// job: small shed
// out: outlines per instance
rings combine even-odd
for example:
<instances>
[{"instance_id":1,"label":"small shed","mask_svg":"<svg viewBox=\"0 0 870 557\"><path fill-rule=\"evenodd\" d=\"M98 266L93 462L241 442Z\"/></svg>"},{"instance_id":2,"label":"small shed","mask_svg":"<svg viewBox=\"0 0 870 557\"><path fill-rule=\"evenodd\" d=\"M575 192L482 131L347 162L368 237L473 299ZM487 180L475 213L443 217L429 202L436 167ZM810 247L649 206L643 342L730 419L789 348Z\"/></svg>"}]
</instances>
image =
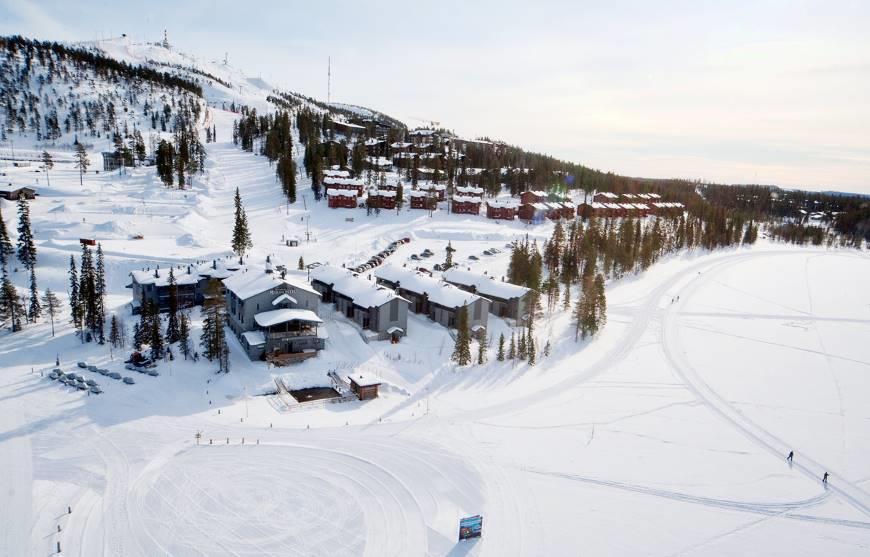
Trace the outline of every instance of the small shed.
<instances>
[{"instance_id":1,"label":"small shed","mask_svg":"<svg viewBox=\"0 0 870 557\"><path fill-rule=\"evenodd\" d=\"M5 185L0 185L0 198L12 201L16 201L20 198L29 199L34 199L36 195L36 190L33 188L25 186L17 186L9 183Z\"/></svg>"},{"instance_id":2,"label":"small shed","mask_svg":"<svg viewBox=\"0 0 870 557\"><path fill-rule=\"evenodd\" d=\"M381 381L371 374L362 372L355 372L354 374L347 376L351 385L351 389L357 396L361 400L370 400L378 397L378 392Z\"/></svg>"}]
</instances>

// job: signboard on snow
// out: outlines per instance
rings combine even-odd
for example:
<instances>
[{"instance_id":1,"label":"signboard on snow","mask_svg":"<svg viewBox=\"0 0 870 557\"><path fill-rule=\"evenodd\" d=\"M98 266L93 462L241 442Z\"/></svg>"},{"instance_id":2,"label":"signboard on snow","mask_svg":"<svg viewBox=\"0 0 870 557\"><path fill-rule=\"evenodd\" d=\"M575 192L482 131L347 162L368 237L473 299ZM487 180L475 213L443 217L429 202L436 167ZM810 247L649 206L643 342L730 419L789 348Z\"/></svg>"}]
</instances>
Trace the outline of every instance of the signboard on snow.
<instances>
[{"instance_id":1,"label":"signboard on snow","mask_svg":"<svg viewBox=\"0 0 870 557\"><path fill-rule=\"evenodd\" d=\"M482 537L482 515L476 515L474 516L466 517L460 519L459 538L460 541L473 538Z\"/></svg>"}]
</instances>

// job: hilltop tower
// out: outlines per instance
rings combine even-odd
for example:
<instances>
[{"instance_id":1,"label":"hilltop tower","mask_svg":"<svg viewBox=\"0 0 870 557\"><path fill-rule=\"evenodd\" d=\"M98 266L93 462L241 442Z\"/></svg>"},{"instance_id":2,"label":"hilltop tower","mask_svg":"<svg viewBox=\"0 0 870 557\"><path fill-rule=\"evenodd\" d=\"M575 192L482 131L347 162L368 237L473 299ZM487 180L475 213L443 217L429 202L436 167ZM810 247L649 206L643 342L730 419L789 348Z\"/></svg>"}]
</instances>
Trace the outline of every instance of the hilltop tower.
<instances>
[{"instance_id":1,"label":"hilltop tower","mask_svg":"<svg viewBox=\"0 0 870 557\"><path fill-rule=\"evenodd\" d=\"M168 40L168 35L166 30L164 30L164 38L162 42L162 46L167 49L170 49L170 44Z\"/></svg>"}]
</instances>

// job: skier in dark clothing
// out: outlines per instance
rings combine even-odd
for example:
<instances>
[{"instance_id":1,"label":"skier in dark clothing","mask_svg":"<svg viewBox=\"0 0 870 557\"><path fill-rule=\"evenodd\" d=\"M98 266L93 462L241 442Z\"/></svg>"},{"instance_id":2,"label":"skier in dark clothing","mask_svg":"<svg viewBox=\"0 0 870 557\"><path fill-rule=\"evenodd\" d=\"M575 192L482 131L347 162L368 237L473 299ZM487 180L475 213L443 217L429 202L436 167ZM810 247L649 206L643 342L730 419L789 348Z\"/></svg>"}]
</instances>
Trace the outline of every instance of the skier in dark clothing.
<instances>
[{"instance_id":1,"label":"skier in dark clothing","mask_svg":"<svg viewBox=\"0 0 870 557\"><path fill-rule=\"evenodd\" d=\"M790 451L787 457L787 461L792 464L794 453L793 451Z\"/></svg>"},{"instance_id":2,"label":"skier in dark clothing","mask_svg":"<svg viewBox=\"0 0 870 557\"><path fill-rule=\"evenodd\" d=\"M827 485L828 481L829 473L826 471L823 476L823 484Z\"/></svg>"}]
</instances>

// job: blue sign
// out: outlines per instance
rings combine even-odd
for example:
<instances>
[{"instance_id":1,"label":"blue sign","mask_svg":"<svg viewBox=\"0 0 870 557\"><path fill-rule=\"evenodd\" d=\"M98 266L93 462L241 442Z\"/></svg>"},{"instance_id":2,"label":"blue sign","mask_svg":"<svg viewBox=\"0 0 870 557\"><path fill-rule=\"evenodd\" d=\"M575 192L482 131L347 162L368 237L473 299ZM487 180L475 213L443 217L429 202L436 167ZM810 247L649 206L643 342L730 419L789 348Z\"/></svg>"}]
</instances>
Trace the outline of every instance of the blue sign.
<instances>
[{"instance_id":1,"label":"blue sign","mask_svg":"<svg viewBox=\"0 0 870 557\"><path fill-rule=\"evenodd\" d=\"M483 520L481 515L475 515L475 516L460 518L459 540L462 540L481 537L482 533L482 522Z\"/></svg>"}]
</instances>

